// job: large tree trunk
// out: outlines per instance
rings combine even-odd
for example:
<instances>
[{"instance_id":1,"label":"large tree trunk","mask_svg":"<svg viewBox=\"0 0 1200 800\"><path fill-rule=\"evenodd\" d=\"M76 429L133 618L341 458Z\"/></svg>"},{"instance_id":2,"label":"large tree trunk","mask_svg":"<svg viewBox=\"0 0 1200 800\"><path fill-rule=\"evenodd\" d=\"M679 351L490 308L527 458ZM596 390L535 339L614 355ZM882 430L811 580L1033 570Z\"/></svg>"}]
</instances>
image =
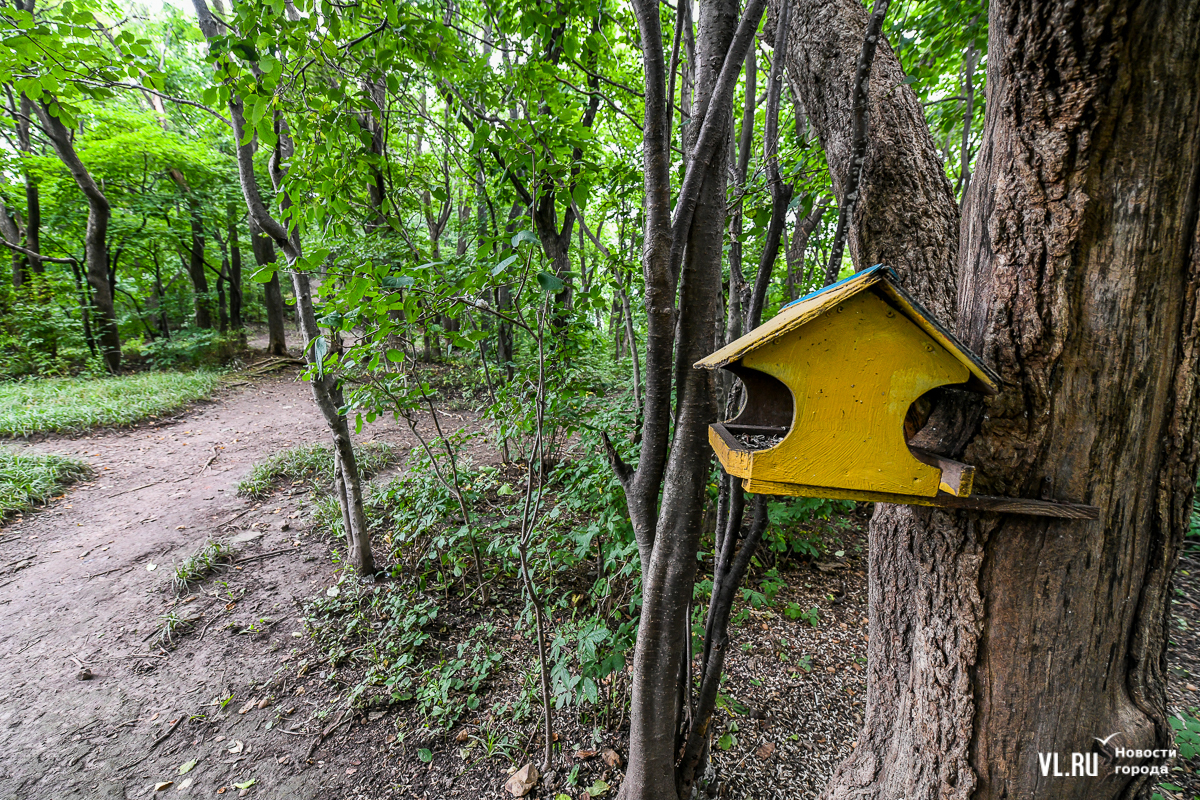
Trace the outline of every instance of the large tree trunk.
<instances>
[{"instance_id":1,"label":"large tree trunk","mask_svg":"<svg viewBox=\"0 0 1200 800\"><path fill-rule=\"evenodd\" d=\"M45 102L41 101L31 105L47 137L87 200L89 210L85 234L86 279L91 289L91 302L95 311L94 323L98 334L98 342L109 372L115 372L120 368L121 348L115 313L113 292L109 279L107 241L107 229L111 214L111 208L104 194L78 156L70 133L59 118L50 113Z\"/></svg>"},{"instance_id":2,"label":"large tree trunk","mask_svg":"<svg viewBox=\"0 0 1200 800\"><path fill-rule=\"evenodd\" d=\"M834 798L1109 798L1137 796L1149 779L1115 775L1105 759L1098 778L1043 777L1038 753L1058 753L1061 767L1117 731L1108 748L1167 748L1170 738L1165 712L1165 653L1169 588L1196 478L1196 372L1200 351L1198 192L1200 188L1200 7L1190 3L1127 4L1001 2L991 5L986 131L965 211L956 329L1003 376L1002 393L987 403L944 395L921 439L977 466L977 492L1081 501L1100 507L1100 521L1086 522L878 505L871 529L868 699L864 733L824 793ZM858 267L880 261L897 265L908 287L948 322L956 253L952 198L912 94L897 84L896 60L885 45L879 51L871 87L873 130L851 246ZM788 49L788 68L829 155L836 189L846 174L844 155L850 129L847 74L867 16L855 0L829 4L800 0Z\"/></svg>"}]
</instances>

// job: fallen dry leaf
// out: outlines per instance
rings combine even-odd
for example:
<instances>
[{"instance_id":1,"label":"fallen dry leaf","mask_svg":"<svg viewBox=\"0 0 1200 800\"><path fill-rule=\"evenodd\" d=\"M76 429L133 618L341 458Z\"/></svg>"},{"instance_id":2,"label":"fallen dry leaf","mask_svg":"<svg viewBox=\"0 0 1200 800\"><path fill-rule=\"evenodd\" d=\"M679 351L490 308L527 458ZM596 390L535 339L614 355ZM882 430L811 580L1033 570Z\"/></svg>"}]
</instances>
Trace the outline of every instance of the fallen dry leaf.
<instances>
[{"instance_id":1,"label":"fallen dry leaf","mask_svg":"<svg viewBox=\"0 0 1200 800\"><path fill-rule=\"evenodd\" d=\"M163 781L155 784L154 789L155 792L163 791L173 785L174 781Z\"/></svg>"},{"instance_id":2,"label":"fallen dry leaf","mask_svg":"<svg viewBox=\"0 0 1200 800\"><path fill-rule=\"evenodd\" d=\"M621 756L614 750L610 748L605 748L601 754L603 760L609 767L616 768L620 768L622 764Z\"/></svg>"},{"instance_id":3,"label":"fallen dry leaf","mask_svg":"<svg viewBox=\"0 0 1200 800\"><path fill-rule=\"evenodd\" d=\"M757 748L755 754L758 758L764 760L770 757L775 752L775 744L772 742L767 742Z\"/></svg>"},{"instance_id":4,"label":"fallen dry leaf","mask_svg":"<svg viewBox=\"0 0 1200 800\"><path fill-rule=\"evenodd\" d=\"M228 749L228 752L232 754L240 754L244 749L244 743L240 740L234 740L231 745Z\"/></svg>"},{"instance_id":5,"label":"fallen dry leaf","mask_svg":"<svg viewBox=\"0 0 1200 800\"><path fill-rule=\"evenodd\" d=\"M577 750L573 755L574 760L584 760L592 758L599 754L597 750Z\"/></svg>"},{"instance_id":6,"label":"fallen dry leaf","mask_svg":"<svg viewBox=\"0 0 1200 800\"><path fill-rule=\"evenodd\" d=\"M257 699L252 699L246 703L239 709L238 714L243 715L253 708L257 705Z\"/></svg>"},{"instance_id":7,"label":"fallen dry leaf","mask_svg":"<svg viewBox=\"0 0 1200 800\"><path fill-rule=\"evenodd\" d=\"M466 742L469 738L469 732L464 728L457 734L455 738L456 742L461 743Z\"/></svg>"},{"instance_id":8,"label":"fallen dry leaf","mask_svg":"<svg viewBox=\"0 0 1200 800\"><path fill-rule=\"evenodd\" d=\"M269 697L265 696L256 704L256 708L260 709L264 709L270 705L270 701Z\"/></svg>"},{"instance_id":9,"label":"fallen dry leaf","mask_svg":"<svg viewBox=\"0 0 1200 800\"><path fill-rule=\"evenodd\" d=\"M509 778L504 787L507 791L515 797L523 797L531 792L540 777L537 768L533 763L528 763Z\"/></svg>"}]
</instances>

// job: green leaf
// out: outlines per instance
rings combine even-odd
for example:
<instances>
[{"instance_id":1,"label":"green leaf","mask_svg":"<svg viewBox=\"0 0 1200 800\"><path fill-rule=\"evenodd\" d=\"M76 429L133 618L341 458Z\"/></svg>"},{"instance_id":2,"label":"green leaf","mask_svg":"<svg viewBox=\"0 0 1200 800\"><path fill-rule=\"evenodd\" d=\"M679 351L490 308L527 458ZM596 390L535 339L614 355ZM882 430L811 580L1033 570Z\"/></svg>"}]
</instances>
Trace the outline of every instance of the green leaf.
<instances>
[{"instance_id":1,"label":"green leaf","mask_svg":"<svg viewBox=\"0 0 1200 800\"><path fill-rule=\"evenodd\" d=\"M318 375L323 375L323 362L328 350L328 345L324 336L317 336L312 343L315 363L318 371Z\"/></svg>"},{"instance_id":2,"label":"green leaf","mask_svg":"<svg viewBox=\"0 0 1200 800\"><path fill-rule=\"evenodd\" d=\"M182 764L178 769L180 776L189 772L194 768L197 763L197 759L192 759Z\"/></svg>"},{"instance_id":3,"label":"green leaf","mask_svg":"<svg viewBox=\"0 0 1200 800\"><path fill-rule=\"evenodd\" d=\"M512 247L518 247L521 243L526 242L537 244L539 241L532 231L522 230L513 236L511 240Z\"/></svg>"},{"instance_id":4,"label":"green leaf","mask_svg":"<svg viewBox=\"0 0 1200 800\"><path fill-rule=\"evenodd\" d=\"M518 256L516 255L512 255L502 261L493 268L491 272L491 276L496 276L502 272L517 260Z\"/></svg>"},{"instance_id":5,"label":"green leaf","mask_svg":"<svg viewBox=\"0 0 1200 800\"><path fill-rule=\"evenodd\" d=\"M733 735L727 732L719 738L717 744L720 749L724 751L728 751L737 742Z\"/></svg>"},{"instance_id":6,"label":"green leaf","mask_svg":"<svg viewBox=\"0 0 1200 800\"><path fill-rule=\"evenodd\" d=\"M432 753L430 749L423 748L418 750L418 756L421 761L425 763L430 763L432 760Z\"/></svg>"},{"instance_id":7,"label":"green leaf","mask_svg":"<svg viewBox=\"0 0 1200 800\"><path fill-rule=\"evenodd\" d=\"M409 276L402 276L388 276L383 278L381 284L385 289L402 289L412 287L415 283L415 279Z\"/></svg>"},{"instance_id":8,"label":"green leaf","mask_svg":"<svg viewBox=\"0 0 1200 800\"><path fill-rule=\"evenodd\" d=\"M562 291L565 287L565 283L556 276L546 271L541 271L537 276L537 281L542 290L549 293L556 294Z\"/></svg>"},{"instance_id":9,"label":"green leaf","mask_svg":"<svg viewBox=\"0 0 1200 800\"><path fill-rule=\"evenodd\" d=\"M242 790L250 788L256 784L256 779L251 779L242 783L237 783L233 784L234 788Z\"/></svg>"},{"instance_id":10,"label":"green leaf","mask_svg":"<svg viewBox=\"0 0 1200 800\"><path fill-rule=\"evenodd\" d=\"M404 357L403 352L395 348L391 348L386 351L386 357L388 361L395 363L399 363L403 361Z\"/></svg>"},{"instance_id":11,"label":"green leaf","mask_svg":"<svg viewBox=\"0 0 1200 800\"><path fill-rule=\"evenodd\" d=\"M274 265L266 265L256 270L251 276L251 280L255 282L265 284L270 282L276 273L277 269Z\"/></svg>"},{"instance_id":12,"label":"green leaf","mask_svg":"<svg viewBox=\"0 0 1200 800\"><path fill-rule=\"evenodd\" d=\"M592 797L597 797L607 793L610 789L610 785L601 779L597 779L592 786L586 789L587 794Z\"/></svg>"}]
</instances>

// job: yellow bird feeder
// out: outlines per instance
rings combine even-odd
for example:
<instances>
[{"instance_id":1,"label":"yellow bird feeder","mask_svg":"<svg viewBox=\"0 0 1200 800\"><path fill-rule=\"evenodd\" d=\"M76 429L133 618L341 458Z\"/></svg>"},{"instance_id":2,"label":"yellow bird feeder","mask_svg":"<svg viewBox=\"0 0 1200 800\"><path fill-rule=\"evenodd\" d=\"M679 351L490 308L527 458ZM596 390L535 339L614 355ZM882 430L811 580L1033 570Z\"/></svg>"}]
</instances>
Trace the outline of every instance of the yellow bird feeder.
<instances>
[{"instance_id":1,"label":"yellow bird feeder","mask_svg":"<svg viewBox=\"0 0 1200 800\"><path fill-rule=\"evenodd\" d=\"M789 304L768 322L695 364L699 368L724 368L740 378L745 389L745 403L736 418L710 426L709 440L726 472L741 479L747 492L967 508L1075 518L1095 518L1095 507L1020 498L972 497L975 468L937 454L908 447L904 421L915 401L934 388L950 385L991 395L998 392L999 378L900 287L891 269L878 265Z\"/></svg>"}]
</instances>

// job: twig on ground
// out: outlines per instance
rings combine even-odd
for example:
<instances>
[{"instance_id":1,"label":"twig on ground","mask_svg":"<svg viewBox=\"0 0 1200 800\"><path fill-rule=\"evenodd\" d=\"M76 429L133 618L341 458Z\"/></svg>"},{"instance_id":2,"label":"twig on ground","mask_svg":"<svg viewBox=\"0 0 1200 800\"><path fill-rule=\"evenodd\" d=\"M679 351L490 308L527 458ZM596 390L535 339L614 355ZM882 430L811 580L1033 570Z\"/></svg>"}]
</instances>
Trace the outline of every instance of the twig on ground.
<instances>
[{"instance_id":1,"label":"twig on ground","mask_svg":"<svg viewBox=\"0 0 1200 800\"><path fill-rule=\"evenodd\" d=\"M339 715L339 719L325 729L314 741L311 745L304 759L309 760L321 743L346 722L352 721L352 717L348 715L344 709Z\"/></svg>"},{"instance_id":2,"label":"twig on ground","mask_svg":"<svg viewBox=\"0 0 1200 800\"><path fill-rule=\"evenodd\" d=\"M179 715L174 723L172 723L168 730L154 741L149 747L145 755L138 759L118 767L118 771L122 771L138 764L147 759L152 751L160 744L168 738L182 723L187 715L179 711Z\"/></svg>"},{"instance_id":3,"label":"twig on ground","mask_svg":"<svg viewBox=\"0 0 1200 800\"><path fill-rule=\"evenodd\" d=\"M87 574L85 578L90 579L96 577L100 577L111 573L120 571L126 568L122 566L111 569L104 572L92 574Z\"/></svg>"},{"instance_id":4,"label":"twig on ground","mask_svg":"<svg viewBox=\"0 0 1200 800\"><path fill-rule=\"evenodd\" d=\"M235 566L251 562L266 559L278 555L290 552L294 552L296 549L294 546L289 548L285 548L260 554L244 557L231 563Z\"/></svg>"},{"instance_id":5,"label":"twig on ground","mask_svg":"<svg viewBox=\"0 0 1200 800\"><path fill-rule=\"evenodd\" d=\"M126 494L131 493L154 486L159 485L163 481L156 481L147 484L105 496L105 499L109 499Z\"/></svg>"},{"instance_id":6,"label":"twig on ground","mask_svg":"<svg viewBox=\"0 0 1200 800\"><path fill-rule=\"evenodd\" d=\"M230 524L234 521L253 510L254 510L253 506L240 512L224 522L219 524L216 528L221 528L226 526Z\"/></svg>"}]
</instances>

